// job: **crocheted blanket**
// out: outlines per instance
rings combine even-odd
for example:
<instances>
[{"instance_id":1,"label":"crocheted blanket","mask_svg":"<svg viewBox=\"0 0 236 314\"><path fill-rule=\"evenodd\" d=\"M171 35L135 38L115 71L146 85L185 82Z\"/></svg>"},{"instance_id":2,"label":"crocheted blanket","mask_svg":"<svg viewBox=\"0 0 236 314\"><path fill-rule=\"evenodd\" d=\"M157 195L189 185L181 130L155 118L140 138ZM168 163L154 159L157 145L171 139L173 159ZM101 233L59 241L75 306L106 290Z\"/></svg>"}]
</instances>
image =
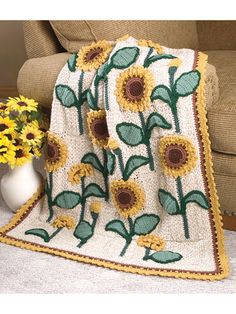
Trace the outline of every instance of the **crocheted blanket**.
<instances>
[{"instance_id":1,"label":"crocheted blanket","mask_svg":"<svg viewBox=\"0 0 236 314\"><path fill-rule=\"evenodd\" d=\"M228 273L227 259L225 254L221 218L213 175L211 153L207 127L205 104L205 71L207 56L202 53L187 49L170 49L153 42L125 36L115 42L99 41L81 49L78 54L73 54L61 71L55 86L51 123L48 135L46 158L47 179L45 189L45 198L40 191L20 209L9 224L0 230L0 241L31 250L48 253L74 260L127 272L149 275L212 280L226 277Z\"/></svg>"}]
</instances>

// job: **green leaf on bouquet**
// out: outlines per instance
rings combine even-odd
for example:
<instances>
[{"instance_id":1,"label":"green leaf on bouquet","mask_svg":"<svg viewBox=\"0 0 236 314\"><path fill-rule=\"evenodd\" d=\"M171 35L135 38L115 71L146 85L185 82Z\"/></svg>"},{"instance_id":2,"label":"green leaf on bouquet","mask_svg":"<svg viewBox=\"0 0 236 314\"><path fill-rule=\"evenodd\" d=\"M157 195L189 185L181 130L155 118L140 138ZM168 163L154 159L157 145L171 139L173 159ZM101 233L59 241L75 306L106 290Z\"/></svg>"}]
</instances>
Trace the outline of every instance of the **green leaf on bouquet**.
<instances>
[{"instance_id":1,"label":"green leaf on bouquet","mask_svg":"<svg viewBox=\"0 0 236 314\"><path fill-rule=\"evenodd\" d=\"M34 228L36 229L31 229L26 231L25 234L28 235L33 235L41 238L45 241L43 242L48 242L50 241L50 237L47 231L43 229L39 228Z\"/></svg>"},{"instance_id":2,"label":"green leaf on bouquet","mask_svg":"<svg viewBox=\"0 0 236 314\"><path fill-rule=\"evenodd\" d=\"M104 168L99 159L95 153L88 153L86 154L85 154L81 160L82 163L85 163L90 164L96 169L101 172L105 171L104 170Z\"/></svg>"},{"instance_id":3,"label":"green leaf on bouquet","mask_svg":"<svg viewBox=\"0 0 236 314\"><path fill-rule=\"evenodd\" d=\"M94 183L89 184L87 187L86 187L84 191L83 196L85 199L91 196L99 197L102 198L106 196L106 195L102 189L96 184Z\"/></svg>"},{"instance_id":4,"label":"green leaf on bouquet","mask_svg":"<svg viewBox=\"0 0 236 314\"><path fill-rule=\"evenodd\" d=\"M127 162L125 168L123 175L124 180L128 180L131 175L134 171L140 167L149 163L149 158L141 156L135 155L134 155L130 157Z\"/></svg>"},{"instance_id":5,"label":"green leaf on bouquet","mask_svg":"<svg viewBox=\"0 0 236 314\"><path fill-rule=\"evenodd\" d=\"M93 95L90 89L88 89L87 94L87 99L89 107L93 110L97 110L97 104L94 97L93 96Z\"/></svg>"},{"instance_id":6,"label":"green leaf on bouquet","mask_svg":"<svg viewBox=\"0 0 236 314\"><path fill-rule=\"evenodd\" d=\"M155 112L148 116L146 127L149 134L149 138L154 127L157 127L165 129L171 129L171 124L167 122L165 118L161 115Z\"/></svg>"},{"instance_id":7,"label":"green leaf on bouquet","mask_svg":"<svg viewBox=\"0 0 236 314\"><path fill-rule=\"evenodd\" d=\"M68 59L67 63L68 67L71 72L75 72L76 71L76 67L77 53L73 53L71 57Z\"/></svg>"},{"instance_id":8,"label":"green leaf on bouquet","mask_svg":"<svg viewBox=\"0 0 236 314\"><path fill-rule=\"evenodd\" d=\"M72 209L76 206L81 203L81 195L78 193L71 191L63 191L57 195L53 202L54 205L56 205L61 208L68 209Z\"/></svg>"},{"instance_id":9,"label":"green leaf on bouquet","mask_svg":"<svg viewBox=\"0 0 236 314\"><path fill-rule=\"evenodd\" d=\"M69 108L73 106L76 106L78 102L77 99L77 98L74 92L69 86L60 84L55 87L55 91L57 99L61 102L62 105Z\"/></svg>"},{"instance_id":10,"label":"green leaf on bouquet","mask_svg":"<svg viewBox=\"0 0 236 314\"><path fill-rule=\"evenodd\" d=\"M168 54L156 54L158 55L154 55L147 59L144 64L144 67L147 67L151 65L152 63L162 59L172 59L176 58L175 56Z\"/></svg>"},{"instance_id":11,"label":"green leaf on bouquet","mask_svg":"<svg viewBox=\"0 0 236 314\"><path fill-rule=\"evenodd\" d=\"M137 235L145 235L151 233L156 227L160 221L160 220L159 216L152 214L145 214L137 218L136 219L134 222L134 233Z\"/></svg>"},{"instance_id":12,"label":"green leaf on bouquet","mask_svg":"<svg viewBox=\"0 0 236 314\"><path fill-rule=\"evenodd\" d=\"M153 261L158 263L165 264L175 262L181 260L183 256L181 254L169 251L158 251L160 252L155 252L147 258Z\"/></svg>"},{"instance_id":13,"label":"green leaf on bouquet","mask_svg":"<svg viewBox=\"0 0 236 314\"><path fill-rule=\"evenodd\" d=\"M112 175L114 171L116 161L116 157L115 156L111 151L107 151L107 169L109 174Z\"/></svg>"},{"instance_id":14,"label":"green leaf on bouquet","mask_svg":"<svg viewBox=\"0 0 236 314\"><path fill-rule=\"evenodd\" d=\"M201 76L200 72L198 70L194 70L189 72L184 73L175 81L174 88L175 91L178 96L180 96L184 97L189 95L193 93L197 88L199 84Z\"/></svg>"},{"instance_id":15,"label":"green leaf on bouquet","mask_svg":"<svg viewBox=\"0 0 236 314\"><path fill-rule=\"evenodd\" d=\"M139 48L137 47L125 47L118 50L112 55L109 66L118 69L122 69L126 68L136 61L137 58L139 54Z\"/></svg>"},{"instance_id":16,"label":"green leaf on bouquet","mask_svg":"<svg viewBox=\"0 0 236 314\"><path fill-rule=\"evenodd\" d=\"M163 85L157 85L153 90L151 96L151 100L153 101L159 99L168 104L171 106L172 101L172 97L170 89L167 86Z\"/></svg>"},{"instance_id":17,"label":"green leaf on bouquet","mask_svg":"<svg viewBox=\"0 0 236 314\"><path fill-rule=\"evenodd\" d=\"M167 213L171 215L175 215L180 213L180 208L178 203L174 196L170 193L162 189L159 189L158 195L159 201L162 206L167 212Z\"/></svg>"},{"instance_id":18,"label":"green leaf on bouquet","mask_svg":"<svg viewBox=\"0 0 236 314\"><path fill-rule=\"evenodd\" d=\"M128 238L129 236L129 234L123 222L119 220L114 220L110 221L106 226L105 229L107 231L111 231L117 233L124 238Z\"/></svg>"},{"instance_id":19,"label":"green leaf on bouquet","mask_svg":"<svg viewBox=\"0 0 236 314\"><path fill-rule=\"evenodd\" d=\"M91 225L86 221L82 220L76 227L73 234L78 239L83 240L81 241L88 240L93 234L93 229Z\"/></svg>"},{"instance_id":20,"label":"green leaf on bouquet","mask_svg":"<svg viewBox=\"0 0 236 314\"><path fill-rule=\"evenodd\" d=\"M209 201L208 201L206 197L201 191L193 190L185 195L184 200L185 204L190 203L192 202L197 204L201 207L205 209L209 209L210 207Z\"/></svg>"},{"instance_id":21,"label":"green leaf on bouquet","mask_svg":"<svg viewBox=\"0 0 236 314\"><path fill-rule=\"evenodd\" d=\"M116 126L116 130L120 139L126 144L132 146L136 146L142 143L143 141L143 135L142 128L132 123L128 123L125 122L121 123Z\"/></svg>"}]
</instances>

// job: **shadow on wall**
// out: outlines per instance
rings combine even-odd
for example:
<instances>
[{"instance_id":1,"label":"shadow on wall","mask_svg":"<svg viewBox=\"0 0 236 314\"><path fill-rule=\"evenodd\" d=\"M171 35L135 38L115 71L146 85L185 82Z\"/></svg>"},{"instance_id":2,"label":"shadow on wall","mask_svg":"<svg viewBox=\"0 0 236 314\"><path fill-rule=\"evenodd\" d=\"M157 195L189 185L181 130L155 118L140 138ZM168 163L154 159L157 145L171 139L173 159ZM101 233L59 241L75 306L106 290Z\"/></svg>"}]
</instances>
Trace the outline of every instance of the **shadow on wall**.
<instances>
[{"instance_id":1,"label":"shadow on wall","mask_svg":"<svg viewBox=\"0 0 236 314\"><path fill-rule=\"evenodd\" d=\"M24 45L24 41L22 25L22 21L0 21L0 98L4 98L8 96L13 96L17 95L17 89L16 85L18 72L21 67L27 58Z\"/></svg>"}]
</instances>

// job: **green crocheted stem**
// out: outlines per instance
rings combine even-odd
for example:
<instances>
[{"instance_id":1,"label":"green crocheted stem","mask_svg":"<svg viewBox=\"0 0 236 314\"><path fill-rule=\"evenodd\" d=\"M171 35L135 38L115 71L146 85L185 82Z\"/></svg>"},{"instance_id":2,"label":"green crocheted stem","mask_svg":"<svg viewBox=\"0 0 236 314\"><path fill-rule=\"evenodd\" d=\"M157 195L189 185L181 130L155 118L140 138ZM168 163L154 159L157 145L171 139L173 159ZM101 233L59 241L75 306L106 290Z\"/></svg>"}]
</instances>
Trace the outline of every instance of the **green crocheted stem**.
<instances>
[{"instance_id":1,"label":"green crocheted stem","mask_svg":"<svg viewBox=\"0 0 236 314\"><path fill-rule=\"evenodd\" d=\"M85 188L85 179L83 176L81 179L81 193L82 197L81 204L81 209L80 218L79 222L80 222L84 219L85 209L85 200L83 196Z\"/></svg>"},{"instance_id":2,"label":"green crocheted stem","mask_svg":"<svg viewBox=\"0 0 236 314\"><path fill-rule=\"evenodd\" d=\"M56 228L58 229L54 231L49 238L49 241L57 235L63 228L61 226L60 228Z\"/></svg>"},{"instance_id":3,"label":"green crocheted stem","mask_svg":"<svg viewBox=\"0 0 236 314\"><path fill-rule=\"evenodd\" d=\"M78 126L80 135L82 135L84 131L83 129L83 125L82 112L82 107L81 105L78 109L77 107L78 119Z\"/></svg>"},{"instance_id":4,"label":"green crocheted stem","mask_svg":"<svg viewBox=\"0 0 236 314\"><path fill-rule=\"evenodd\" d=\"M129 217L128 219L130 232L129 233L129 237L126 238L126 243L122 250L120 254L121 257L124 256L128 248L132 241L132 237L134 233L133 232L133 223L132 218Z\"/></svg>"},{"instance_id":5,"label":"green crocheted stem","mask_svg":"<svg viewBox=\"0 0 236 314\"><path fill-rule=\"evenodd\" d=\"M103 147L103 154L104 166L104 170L102 174L103 174L104 181L105 191L106 196L105 197L105 201L108 201L109 197L109 181L108 183L109 178L109 174L106 167L107 159L106 151Z\"/></svg>"},{"instance_id":6,"label":"green crocheted stem","mask_svg":"<svg viewBox=\"0 0 236 314\"><path fill-rule=\"evenodd\" d=\"M109 106L108 91L108 78L107 78L104 83L105 85L105 109L108 110L109 110Z\"/></svg>"},{"instance_id":7,"label":"green crocheted stem","mask_svg":"<svg viewBox=\"0 0 236 314\"><path fill-rule=\"evenodd\" d=\"M169 80L170 86L172 93L172 102L171 109L174 120L175 128L176 133L180 133L180 128L178 116L177 107L178 98L174 95L174 88L173 90L174 82L174 76L177 69L176 67L170 67L169 72Z\"/></svg>"},{"instance_id":8,"label":"green crocheted stem","mask_svg":"<svg viewBox=\"0 0 236 314\"><path fill-rule=\"evenodd\" d=\"M47 180L47 198L48 202L49 216L47 220L47 222L50 222L52 220L54 212L53 211L53 204L52 206L53 202L52 197L53 181L53 173L51 172L49 172L49 183Z\"/></svg>"},{"instance_id":9,"label":"green crocheted stem","mask_svg":"<svg viewBox=\"0 0 236 314\"><path fill-rule=\"evenodd\" d=\"M181 215L183 220L183 224L184 230L185 238L188 239L190 238L188 222L186 212L186 205L184 201L184 197L183 193L182 182L180 177L177 177L176 182L177 186L177 190L179 198L181 209Z\"/></svg>"},{"instance_id":10,"label":"green crocheted stem","mask_svg":"<svg viewBox=\"0 0 236 314\"><path fill-rule=\"evenodd\" d=\"M123 152L119 149L116 150L116 155L118 156L118 160L121 173L122 177L123 177L125 166L124 168L124 163L122 153Z\"/></svg>"},{"instance_id":11,"label":"green crocheted stem","mask_svg":"<svg viewBox=\"0 0 236 314\"><path fill-rule=\"evenodd\" d=\"M81 135L82 135L84 130L83 131L83 126L82 109L82 102L80 100L82 99L83 85L84 76L84 72L82 71L80 75L78 89L78 97L80 104L77 108L78 116L78 126L80 134Z\"/></svg>"},{"instance_id":12,"label":"green crocheted stem","mask_svg":"<svg viewBox=\"0 0 236 314\"><path fill-rule=\"evenodd\" d=\"M148 248L145 248L145 254L143 258L144 262L145 261L149 259L150 251L152 249Z\"/></svg>"},{"instance_id":13,"label":"green crocheted stem","mask_svg":"<svg viewBox=\"0 0 236 314\"><path fill-rule=\"evenodd\" d=\"M149 159L149 167L152 172L154 169L154 161L151 148L150 141L151 140L146 140L148 141L145 141L146 148ZM145 135L146 125L143 113L141 112L139 112L139 115L143 131L143 132Z\"/></svg>"}]
</instances>

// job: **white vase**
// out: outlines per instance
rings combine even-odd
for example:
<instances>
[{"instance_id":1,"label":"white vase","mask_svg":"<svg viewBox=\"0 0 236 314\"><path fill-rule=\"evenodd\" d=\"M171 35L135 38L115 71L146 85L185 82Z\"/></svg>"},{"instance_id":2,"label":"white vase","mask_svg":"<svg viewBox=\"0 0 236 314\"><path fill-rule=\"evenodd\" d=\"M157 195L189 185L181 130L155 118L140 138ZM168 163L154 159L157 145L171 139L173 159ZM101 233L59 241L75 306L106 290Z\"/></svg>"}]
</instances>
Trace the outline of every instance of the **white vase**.
<instances>
[{"instance_id":1,"label":"white vase","mask_svg":"<svg viewBox=\"0 0 236 314\"><path fill-rule=\"evenodd\" d=\"M19 208L28 200L32 197L33 194L37 191L41 184L41 175L34 169L33 162L29 161L23 165L13 168L14 169L9 168L8 172L2 177L1 182L1 190L2 196L5 202L8 206L11 209L15 212Z\"/></svg>"}]
</instances>

